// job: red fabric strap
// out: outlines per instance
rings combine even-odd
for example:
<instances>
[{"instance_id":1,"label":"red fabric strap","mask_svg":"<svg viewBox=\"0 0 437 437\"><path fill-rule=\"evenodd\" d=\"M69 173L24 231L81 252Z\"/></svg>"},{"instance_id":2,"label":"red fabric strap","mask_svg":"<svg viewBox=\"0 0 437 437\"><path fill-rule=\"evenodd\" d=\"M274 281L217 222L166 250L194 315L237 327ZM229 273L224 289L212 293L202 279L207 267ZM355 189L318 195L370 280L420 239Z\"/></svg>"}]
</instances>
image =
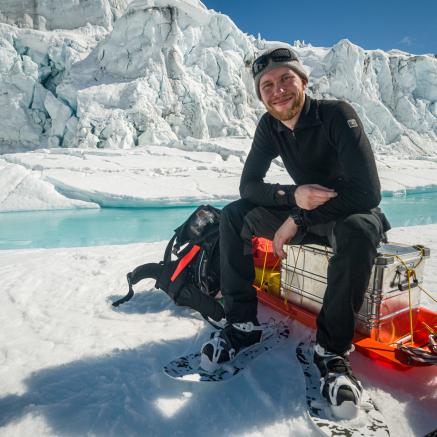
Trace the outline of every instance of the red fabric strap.
<instances>
[{"instance_id":1,"label":"red fabric strap","mask_svg":"<svg viewBox=\"0 0 437 437\"><path fill-rule=\"evenodd\" d=\"M190 251L181 259L171 278L171 282L174 282L179 275L185 268L199 251L200 250L200 246L196 245L194 245Z\"/></svg>"}]
</instances>

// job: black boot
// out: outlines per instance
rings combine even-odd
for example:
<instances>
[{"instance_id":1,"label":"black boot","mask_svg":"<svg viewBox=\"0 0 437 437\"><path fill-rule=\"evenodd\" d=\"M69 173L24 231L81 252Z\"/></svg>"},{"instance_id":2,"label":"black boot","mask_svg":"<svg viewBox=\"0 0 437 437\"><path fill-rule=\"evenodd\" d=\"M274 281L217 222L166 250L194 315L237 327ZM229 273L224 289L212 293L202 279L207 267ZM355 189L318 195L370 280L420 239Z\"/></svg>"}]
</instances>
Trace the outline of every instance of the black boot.
<instances>
[{"instance_id":1,"label":"black boot","mask_svg":"<svg viewBox=\"0 0 437 437\"><path fill-rule=\"evenodd\" d=\"M224 329L213 333L210 340L203 345L201 349L201 362L200 367L210 373L214 372L219 366L219 364L233 360L240 350L247 348L259 342L262 336L262 328L258 323L248 322L246 323L236 323L226 325Z\"/></svg>"},{"instance_id":2,"label":"black boot","mask_svg":"<svg viewBox=\"0 0 437 437\"><path fill-rule=\"evenodd\" d=\"M328 351L318 344L314 345L314 362L320 372L321 378L321 394L328 402L334 415L341 419L351 419L357 416L359 411L362 392L363 389L361 384L353 374L351 369L348 355L353 349L342 355L335 354Z\"/></svg>"}]
</instances>

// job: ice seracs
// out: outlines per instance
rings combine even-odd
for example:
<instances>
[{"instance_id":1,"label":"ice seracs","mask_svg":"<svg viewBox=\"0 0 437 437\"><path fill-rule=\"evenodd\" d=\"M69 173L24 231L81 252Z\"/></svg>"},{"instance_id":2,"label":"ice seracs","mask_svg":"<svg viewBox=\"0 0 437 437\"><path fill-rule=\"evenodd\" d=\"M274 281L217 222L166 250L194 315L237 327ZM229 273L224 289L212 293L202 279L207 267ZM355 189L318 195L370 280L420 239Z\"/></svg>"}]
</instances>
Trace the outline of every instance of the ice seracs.
<instances>
[{"instance_id":1,"label":"ice seracs","mask_svg":"<svg viewBox=\"0 0 437 437\"><path fill-rule=\"evenodd\" d=\"M78 8L84 2L63 2L63 9L54 1L42 0L36 2L38 11L44 11L50 29L72 26L73 30L41 31L0 24L0 86L2 90L0 113L0 149L51 147L126 148L174 142L189 137L201 139L233 135L252 136L263 107L255 95L249 66L255 53L271 43L243 34L227 16L208 10L199 0L93 0L87 2L87 9ZM295 48L311 75L309 91L314 97L344 99L352 103L362 119L375 151L382 154L400 153L410 157L429 157L437 154L437 59L430 55L417 56L398 51L365 50L343 39L331 48L319 48L297 41ZM4 21L17 24L19 10L11 0L0 0ZM31 1L22 3L22 12L30 8ZM67 15L70 21L68 26L64 22Z\"/></svg>"},{"instance_id":2,"label":"ice seracs","mask_svg":"<svg viewBox=\"0 0 437 437\"><path fill-rule=\"evenodd\" d=\"M74 29L85 25L88 23L111 28L113 23L124 11L131 0L64 0L60 1L56 0L21 0L18 2L15 0L0 0L0 21L20 27L42 30L51 30L60 28L67 29Z\"/></svg>"},{"instance_id":3,"label":"ice seracs","mask_svg":"<svg viewBox=\"0 0 437 437\"><path fill-rule=\"evenodd\" d=\"M62 205L71 205L69 197L103 206L150 206L158 203L179 204L209 200L227 201L238 196L238 181L257 121L264 109L255 94L250 66L256 52L274 43L249 36L240 31L228 17L207 9L199 0L88 0L89 7L115 10L111 23L102 25L90 11L88 24L75 11L73 3L65 2L64 15L71 10L71 26L83 26L68 30L42 31L0 23L0 144L1 164L7 173L22 171L33 174L38 182L34 187L44 197L63 196ZM430 55L415 56L399 51L364 50L347 40L342 40L330 48L315 47L298 41L293 45L310 74L309 94L318 98L339 98L351 102L360 116L380 163L380 173L384 189L404 192L411 188L426 185L431 189L436 183L433 159L437 154L437 59ZM43 208L51 202L19 202L15 185L4 184L0 189L0 210ZM390 158L394 155L402 159L427 159L426 169L413 160L401 182L394 174L398 167ZM48 9L53 19L51 28L62 25L54 18L61 14L58 3L42 0L35 3ZM0 0L4 20L10 22L18 10L16 4L10 0ZM272 167L274 178L286 177L279 162ZM26 156L5 154L45 148L39 152ZM106 156L95 149L111 149ZM23 1L23 12L31 4ZM52 205L60 205L58 197ZM150 190L151 184L160 190Z\"/></svg>"},{"instance_id":4,"label":"ice seracs","mask_svg":"<svg viewBox=\"0 0 437 437\"><path fill-rule=\"evenodd\" d=\"M387 154L395 153L408 154L412 156L435 156L437 152L437 120L435 112L437 97L437 59L432 56L416 56L396 51L387 53L380 50L366 51L346 40L342 40L325 53L312 73L313 84L312 88L315 94L342 99L352 102L358 113L363 118L367 133L376 152Z\"/></svg>"}]
</instances>

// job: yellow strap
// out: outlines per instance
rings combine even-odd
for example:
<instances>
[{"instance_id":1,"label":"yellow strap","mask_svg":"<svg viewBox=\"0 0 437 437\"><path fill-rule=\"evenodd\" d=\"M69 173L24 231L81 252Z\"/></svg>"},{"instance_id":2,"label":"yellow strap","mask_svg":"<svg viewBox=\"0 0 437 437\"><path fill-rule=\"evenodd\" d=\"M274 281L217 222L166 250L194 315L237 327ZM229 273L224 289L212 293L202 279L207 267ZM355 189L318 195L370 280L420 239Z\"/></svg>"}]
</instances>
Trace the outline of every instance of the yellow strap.
<instances>
[{"instance_id":1,"label":"yellow strap","mask_svg":"<svg viewBox=\"0 0 437 437\"><path fill-rule=\"evenodd\" d=\"M409 268L406 263L404 259L400 256L396 254L384 253L383 256L392 256L398 259L401 264L405 267L407 277L408 285L409 309L410 328L411 344L414 345L413 315L412 299L411 292L411 278L417 279L415 268L421 263L424 257L424 249L419 247L418 249L421 255L419 260L413 268ZM290 283L292 284L296 271L296 267L302 248L300 244L299 249L294 265L293 274ZM418 285L419 289L429 296L435 303L437 301L433 296L422 287ZM433 335L436 335L434 331L429 326L422 322ZM287 305L288 303L287 298L284 293L284 304ZM325 247L325 253L328 260L329 258L326 246Z\"/></svg>"},{"instance_id":2,"label":"yellow strap","mask_svg":"<svg viewBox=\"0 0 437 437\"><path fill-rule=\"evenodd\" d=\"M260 288L263 289L264 274L265 274L267 258L268 254L268 249L269 240L265 240L267 244L266 247L264 261L264 263L261 278L260 284Z\"/></svg>"},{"instance_id":3,"label":"yellow strap","mask_svg":"<svg viewBox=\"0 0 437 437\"><path fill-rule=\"evenodd\" d=\"M437 303L437 299L436 299L425 289L419 285L418 286L421 291L422 291L435 302Z\"/></svg>"},{"instance_id":4,"label":"yellow strap","mask_svg":"<svg viewBox=\"0 0 437 437\"><path fill-rule=\"evenodd\" d=\"M296 269L297 263L299 259L300 253L302 249L302 245L299 245L299 248L297 256L295 261L292 275L290 283L290 287L293 282L294 277L296 273ZM284 305L287 306L288 306L288 302L286 292L284 294ZM288 257L287 260L288 262ZM288 263L287 264L288 266Z\"/></svg>"},{"instance_id":5,"label":"yellow strap","mask_svg":"<svg viewBox=\"0 0 437 437\"><path fill-rule=\"evenodd\" d=\"M326 245L325 246L325 255L328 262L329 264L329 258L330 260L329 256L328 249Z\"/></svg>"},{"instance_id":6,"label":"yellow strap","mask_svg":"<svg viewBox=\"0 0 437 437\"><path fill-rule=\"evenodd\" d=\"M407 272L408 289L409 305L409 310L410 326L411 344L414 345L414 340L413 321L413 312L411 294L410 278L412 274L412 271L415 275L414 270L408 269Z\"/></svg>"},{"instance_id":7,"label":"yellow strap","mask_svg":"<svg viewBox=\"0 0 437 437\"><path fill-rule=\"evenodd\" d=\"M280 260L280 259L278 256L277 259L274 265L271 270L274 271L274 270L278 264Z\"/></svg>"},{"instance_id":8,"label":"yellow strap","mask_svg":"<svg viewBox=\"0 0 437 437\"><path fill-rule=\"evenodd\" d=\"M409 311L410 332L411 340L411 344L414 344L413 320L413 312L411 294L411 288L410 279L413 273L415 277L415 270L408 267L406 263L401 256L395 254L385 253L384 256L392 256L399 260L399 261L404 267L406 271L408 286ZM419 265L422 260L423 256L423 252L424 251L420 250L421 254L421 257L415 267Z\"/></svg>"},{"instance_id":9,"label":"yellow strap","mask_svg":"<svg viewBox=\"0 0 437 437\"><path fill-rule=\"evenodd\" d=\"M434 331L427 323L423 322L422 323L429 332L429 333L433 335L437 335L437 331Z\"/></svg>"},{"instance_id":10,"label":"yellow strap","mask_svg":"<svg viewBox=\"0 0 437 437\"><path fill-rule=\"evenodd\" d=\"M413 331L413 312L411 294L411 285L410 281L411 277L417 280L416 272L415 270L420 263L421 263L424 258L424 248L418 247L421 255L419 260L413 268L409 268L406 263L404 259L400 256L396 254L382 254L385 256L392 256L398 259L403 266L405 267L406 271L407 279L408 283L409 303L410 332L411 338L411 344L415 343L414 342ZM422 287L418 285L419 289L429 296L435 303L437 301L433 296Z\"/></svg>"}]
</instances>

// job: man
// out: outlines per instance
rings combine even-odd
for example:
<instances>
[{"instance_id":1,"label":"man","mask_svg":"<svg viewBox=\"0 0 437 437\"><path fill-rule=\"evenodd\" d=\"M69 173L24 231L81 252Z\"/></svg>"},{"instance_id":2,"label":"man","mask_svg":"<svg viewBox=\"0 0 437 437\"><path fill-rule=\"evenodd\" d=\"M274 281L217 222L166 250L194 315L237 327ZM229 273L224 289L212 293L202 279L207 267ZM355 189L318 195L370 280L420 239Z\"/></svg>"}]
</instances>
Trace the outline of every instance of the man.
<instances>
[{"instance_id":1,"label":"man","mask_svg":"<svg viewBox=\"0 0 437 437\"><path fill-rule=\"evenodd\" d=\"M322 308L317 320L317 331L314 358L323 378L322 386L323 394L332 405L340 405L344 402L358 406L362 387L352 373L348 359L355 326L355 314L361 307L378 245L385 231L381 218L375 210L381 200L379 180L373 154L361 122L353 108L345 102L330 100L314 100L305 94L308 82L308 76L296 55L289 47L281 46L266 51L254 61L252 69L257 95L268 110L260 120L242 174L240 188L241 199L226 206L222 213L220 228L221 282L227 325L222 331L218 331L202 348L201 366L211 370L220 363L230 360L242 349L259 341L262 334L257 318L257 296L253 287L254 271L251 249L252 235L273 239L274 253L285 258L283 245L289 242L296 244L318 243L331 245L335 253L329 264L327 286ZM263 181L272 161L279 156L296 185L267 184Z\"/></svg>"}]
</instances>

